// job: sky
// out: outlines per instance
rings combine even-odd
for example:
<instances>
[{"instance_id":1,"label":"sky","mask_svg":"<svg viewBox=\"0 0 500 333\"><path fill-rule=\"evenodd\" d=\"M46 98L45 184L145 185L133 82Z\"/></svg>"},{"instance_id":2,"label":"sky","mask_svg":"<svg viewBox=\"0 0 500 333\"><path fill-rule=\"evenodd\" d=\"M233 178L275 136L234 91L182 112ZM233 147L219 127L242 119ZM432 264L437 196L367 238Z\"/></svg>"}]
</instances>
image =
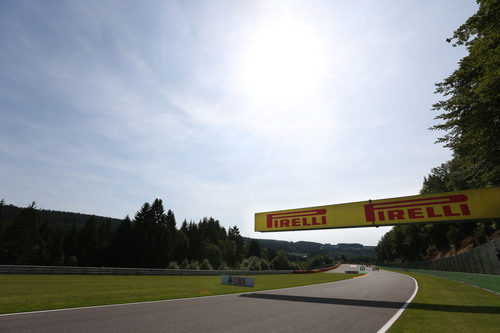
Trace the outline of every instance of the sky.
<instances>
[{"instance_id":1,"label":"sky","mask_svg":"<svg viewBox=\"0 0 500 333\"><path fill-rule=\"evenodd\" d=\"M254 213L259 212L418 194L429 170L450 159L451 151L434 142L442 133L427 130L436 122L432 105L442 97L434 94L434 86L457 68L457 62L466 54L464 48L454 48L444 40L478 9L475 1L407 1L0 1L0 196L7 203L25 207L34 200L40 208L93 214L118 218L133 216L142 204L161 197L166 208L174 211L179 226L184 219L197 221L208 215L218 219L225 228L236 225L245 237L328 243L355 242L374 246L391 227L264 233L253 232Z\"/></svg>"}]
</instances>

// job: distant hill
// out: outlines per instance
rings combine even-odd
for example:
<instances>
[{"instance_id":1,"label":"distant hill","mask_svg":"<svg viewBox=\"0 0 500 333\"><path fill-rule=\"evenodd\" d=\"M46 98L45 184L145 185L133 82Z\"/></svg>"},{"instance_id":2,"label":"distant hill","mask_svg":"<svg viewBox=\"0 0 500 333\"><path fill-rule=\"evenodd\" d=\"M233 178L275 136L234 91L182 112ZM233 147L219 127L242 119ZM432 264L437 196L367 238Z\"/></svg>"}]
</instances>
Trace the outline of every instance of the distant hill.
<instances>
[{"instance_id":1,"label":"distant hill","mask_svg":"<svg viewBox=\"0 0 500 333\"><path fill-rule=\"evenodd\" d=\"M46 222L59 224L67 226L71 226L74 222L78 225L83 225L90 217L94 217L98 223L105 222L109 220L111 222L111 226L114 228L122 221L119 219L106 217L93 215L70 212L50 210L41 209L37 209L37 213L39 217L41 222ZM11 204L3 207L2 213L2 217L8 224L14 221L21 212L23 208L18 207Z\"/></svg>"},{"instance_id":2,"label":"distant hill","mask_svg":"<svg viewBox=\"0 0 500 333\"><path fill-rule=\"evenodd\" d=\"M274 251L282 251L289 253L311 257L317 254L328 254L333 257L338 257L344 255L347 259L362 256L375 256L374 246L366 246L356 243L340 243L336 245L319 243L315 242L301 241L296 242L265 239L256 239L262 248L267 248ZM253 240L250 238L244 237L245 244L248 244Z\"/></svg>"}]
</instances>

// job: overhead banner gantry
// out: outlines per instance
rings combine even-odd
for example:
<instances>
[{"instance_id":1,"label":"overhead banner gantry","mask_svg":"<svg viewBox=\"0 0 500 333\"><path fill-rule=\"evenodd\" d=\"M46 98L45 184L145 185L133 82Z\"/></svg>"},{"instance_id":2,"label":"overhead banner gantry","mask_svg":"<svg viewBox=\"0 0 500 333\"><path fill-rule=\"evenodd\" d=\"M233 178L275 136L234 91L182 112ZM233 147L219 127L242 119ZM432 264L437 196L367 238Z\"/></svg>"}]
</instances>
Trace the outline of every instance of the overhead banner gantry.
<instances>
[{"instance_id":1,"label":"overhead banner gantry","mask_svg":"<svg viewBox=\"0 0 500 333\"><path fill-rule=\"evenodd\" d=\"M500 217L500 186L481 189L459 191L428 195L421 195L330 205L259 213L255 213L255 231L265 232L278 231L307 230L383 226L402 224L452 222L457 222L475 220L489 220Z\"/></svg>"}]
</instances>

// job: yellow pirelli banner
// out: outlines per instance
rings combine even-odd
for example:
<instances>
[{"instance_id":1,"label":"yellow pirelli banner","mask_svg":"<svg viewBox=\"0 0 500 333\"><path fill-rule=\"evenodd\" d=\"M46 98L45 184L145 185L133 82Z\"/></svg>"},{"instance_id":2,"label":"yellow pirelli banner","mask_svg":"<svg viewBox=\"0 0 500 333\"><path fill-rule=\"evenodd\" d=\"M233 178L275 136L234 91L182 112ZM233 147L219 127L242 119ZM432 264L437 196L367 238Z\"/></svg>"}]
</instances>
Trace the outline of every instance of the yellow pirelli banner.
<instances>
[{"instance_id":1,"label":"yellow pirelli banner","mask_svg":"<svg viewBox=\"0 0 500 333\"><path fill-rule=\"evenodd\" d=\"M372 200L350 203L266 212L255 214L255 231L267 232L274 231L308 230L321 229L383 226L401 224L438 222L455 222L473 220L486 220L500 217L500 187L493 187L489 188L451 192L428 195L422 195L376 200Z\"/></svg>"}]
</instances>

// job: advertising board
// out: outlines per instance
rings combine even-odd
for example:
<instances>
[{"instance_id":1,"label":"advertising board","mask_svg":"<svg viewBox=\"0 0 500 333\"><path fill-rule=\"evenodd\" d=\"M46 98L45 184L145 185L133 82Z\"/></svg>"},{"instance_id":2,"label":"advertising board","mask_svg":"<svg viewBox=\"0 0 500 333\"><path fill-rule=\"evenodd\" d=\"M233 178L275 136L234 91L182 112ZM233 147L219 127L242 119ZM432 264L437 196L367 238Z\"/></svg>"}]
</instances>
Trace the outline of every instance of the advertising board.
<instances>
[{"instance_id":1,"label":"advertising board","mask_svg":"<svg viewBox=\"0 0 500 333\"><path fill-rule=\"evenodd\" d=\"M421 195L384 199L363 201L350 203L266 212L255 214L255 231L265 232L276 231L307 230L338 228L369 227L403 224L439 222L454 222L476 220L489 220L493 218L500 218L500 186L481 189L459 191L428 195Z\"/></svg>"},{"instance_id":2,"label":"advertising board","mask_svg":"<svg viewBox=\"0 0 500 333\"><path fill-rule=\"evenodd\" d=\"M254 278L248 277L234 276L226 275L222 275L221 278L221 284L225 284L238 286L253 287L254 285Z\"/></svg>"}]
</instances>

